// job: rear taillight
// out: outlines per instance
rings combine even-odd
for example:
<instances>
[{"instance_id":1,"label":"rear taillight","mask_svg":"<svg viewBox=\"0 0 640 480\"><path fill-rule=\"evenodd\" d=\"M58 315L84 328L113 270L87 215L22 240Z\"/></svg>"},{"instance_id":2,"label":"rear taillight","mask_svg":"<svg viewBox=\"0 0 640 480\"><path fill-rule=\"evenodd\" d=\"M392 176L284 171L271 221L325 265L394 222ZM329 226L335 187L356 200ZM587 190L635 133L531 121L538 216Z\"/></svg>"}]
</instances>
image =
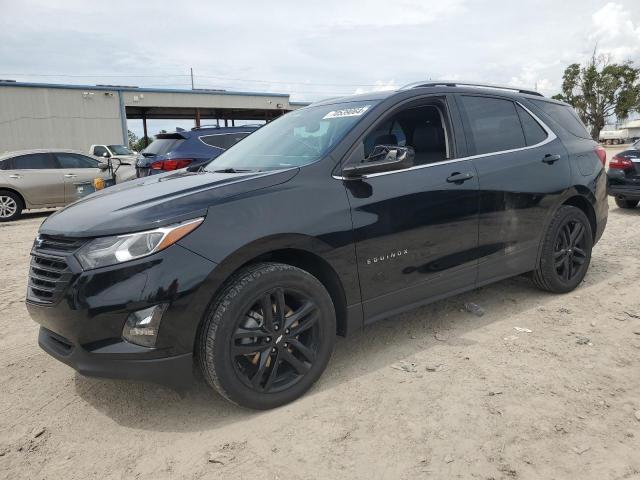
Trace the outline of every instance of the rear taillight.
<instances>
[{"instance_id":1,"label":"rear taillight","mask_svg":"<svg viewBox=\"0 0 640 480\"><path fill-rule=\"evenodd\" d=\"M609 164L609 169L626 170L633 169L633 162L623 157L616 155L612 157L612 158Z\"/></svg>"},{"instance_id":2,"label":"rear taillight","mask_svg":"<svg viewBox=\"0 0 640 480\"><path fill-rule=\"evenodd\" d=\"M171 159L169 160L164 160L153 162L150 166L152 170L171 171L187 167L192 163L193 159Z\"/></svg>"},{"instance_id":3,"label":"rear taillight","mask_svg":"<svg viewBox=\"0 0 640 480\"><path fill-rule=\"evenodd\" d=\"M599 158L603 166L607 165L606 164L606 150L601 146L599 145L595 147L595 152Z\"/></svg>"}]
</instances>

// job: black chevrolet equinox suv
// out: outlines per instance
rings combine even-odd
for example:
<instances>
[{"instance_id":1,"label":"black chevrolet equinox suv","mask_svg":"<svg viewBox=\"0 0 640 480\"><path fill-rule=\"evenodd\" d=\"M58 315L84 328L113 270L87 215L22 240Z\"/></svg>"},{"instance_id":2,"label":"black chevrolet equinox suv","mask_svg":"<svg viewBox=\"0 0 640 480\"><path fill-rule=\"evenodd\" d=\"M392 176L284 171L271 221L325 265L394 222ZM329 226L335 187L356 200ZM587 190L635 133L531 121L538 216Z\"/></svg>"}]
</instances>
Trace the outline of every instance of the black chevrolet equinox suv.
<instances>
[{"instance_id":1,"label":"black chevrolet equinox suv","mask_svg":"<svg viewBox=\"0 0 640 480\"><path fill-rule=\"evenodd\" d=\"M332 354L336 335L351 335L378 319L509 277L529 272L536 287L555 293L569 292L581 283L589 266L592 248L604 231L608 213L605 156L569 106L526 90L445 82L421 82L393 92L380 92L323 101L287 114L261 128L199 172L181 170L124 183L89 196L50 216L42 225L33 247L26 302L32 318L41 325L38 344L48 353L86 375L148 380L182 388L198 368L208 383L226 398L249 409L275 408L300 396L320 377Z\"/></svg>"}]
</instances>

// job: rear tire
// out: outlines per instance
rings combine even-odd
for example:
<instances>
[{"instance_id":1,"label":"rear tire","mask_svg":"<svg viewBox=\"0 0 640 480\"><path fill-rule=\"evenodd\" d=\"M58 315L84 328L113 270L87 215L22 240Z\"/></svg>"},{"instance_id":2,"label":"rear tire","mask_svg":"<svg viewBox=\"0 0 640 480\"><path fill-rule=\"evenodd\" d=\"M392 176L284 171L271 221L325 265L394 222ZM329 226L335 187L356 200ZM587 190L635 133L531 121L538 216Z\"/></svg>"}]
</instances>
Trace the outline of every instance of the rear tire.
<instances>
[{"instance_id":1,"label":"rear tire","mask_svg":"<svg viewBox=\"0 0 640 480\"><path fill-rule=\"evenodd\" d=\"M538 266L533 273L533 281L538 288L555 293L566 293L572 291L580 284L587 272L590 262L593 243L593 237L590 223L583 211L575 207L565 205L560 208L552 220L544 236L541 254L538 262Z\"/></svg>"},{"instance_id":2,"label":"rear tire","mask_svg":"<svg viewBox=\"0 0 640 480\"><path fill-rule=\"evenodd\" d=\"M636 208L639 202L638 200L630 200L622 198L616 197L615 196L615 201L616 205L620 208L627 209L631 209Z\"/></svg>"},{"instance_id":3,"label":"rear tire","mask_svg":"<svg viewBox=\"0 0 640 480\"><path fill-rule=\"evenodd\" d=\"M306 271L289 265L277 263L259 263L246 268L234 275L213 302L205 317L196 348L201 369L207 382L228 400L241 406L254 409L269 409L291 402L305 393L322 374L332 354L336 332L335 310L330 296L320 281Z\"/></svg>"},{"instance_id":4,"label":"rear tire","mask_svg":"<svg viewBox=\"0 0 640 480\"><path fill-rule=\"evenodd\" d=\"M0 222L4 222L16 220L20 217L23 209L23 203L21 198L16 194L10 191L0 190Z\"/></svg>"}]
</instances>

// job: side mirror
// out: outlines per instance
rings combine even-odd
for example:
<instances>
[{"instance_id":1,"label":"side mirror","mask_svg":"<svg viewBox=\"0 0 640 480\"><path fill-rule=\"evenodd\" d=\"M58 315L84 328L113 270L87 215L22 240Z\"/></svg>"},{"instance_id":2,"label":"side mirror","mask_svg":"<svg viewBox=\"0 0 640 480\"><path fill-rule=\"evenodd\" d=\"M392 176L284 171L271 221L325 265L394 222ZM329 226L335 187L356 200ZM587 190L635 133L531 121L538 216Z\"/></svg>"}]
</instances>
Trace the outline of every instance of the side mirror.
<instances>
[{"instance_id":1,"label":"side mirror","mask_svg":"<svg viewBox=\"0 0 640 480\"><path fill-rule=\"evenodd\" d=\"M109 164L107 163L100 163L99 162L98 167L101 171L105 171L109 169Z\"/></svg>"},{"instance_id":2,"label":"side mirror","mask_svg":"<svg viewBox=\"0 0 640 480\"><path fill-rule=\"evenodd\" d=\"M410 146L382 145L377 145L370 156L359 163L352 165L343 168L343 175L348 178L360 178L365 175L369 174L410 168L414 165L415 153L414 149Z\"/></svg>"},{"instance_id":3,"label":"side mirror","mask_svg":"<svg viewBox=\"0 0 640 480\"><path fill-rule=\"evenodd\" d=\"M102 155L102 157L106 158L110 158L111 156L108 152L104 152Z\"/></svg>"}]
</instances>

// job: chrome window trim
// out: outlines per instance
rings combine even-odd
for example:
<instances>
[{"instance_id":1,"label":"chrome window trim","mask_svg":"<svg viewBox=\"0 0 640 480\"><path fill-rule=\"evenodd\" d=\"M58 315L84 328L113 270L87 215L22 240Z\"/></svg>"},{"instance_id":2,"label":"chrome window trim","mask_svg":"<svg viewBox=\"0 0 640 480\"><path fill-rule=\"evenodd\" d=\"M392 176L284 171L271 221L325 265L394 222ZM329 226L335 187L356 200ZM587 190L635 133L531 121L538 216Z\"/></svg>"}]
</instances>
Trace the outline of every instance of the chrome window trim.
<instances>
[{"instance_id":1,"label":"chrome window trim","mask_svg":"<svg viewBox=\"0 0 640 480\"><path fill-rule=\"evenodd\" d=\"M427 168L434 166L449 164L470 160L480 159L485 157L512 153L540 147L553 141L558 138L553 131L537 116L525 106L516 100L515 103L524 109L528 113L540 124L547 134L547 138L541 142L533 145L519 148L480 154L463 157L411 167L406 169L402 169L386 172L382 172L364 175L356 179L367 179L371 178ZM354 180L357 178L350 178L341 176L333 175L333 178L341 180Z\"/></svg>"}]
</instances>

